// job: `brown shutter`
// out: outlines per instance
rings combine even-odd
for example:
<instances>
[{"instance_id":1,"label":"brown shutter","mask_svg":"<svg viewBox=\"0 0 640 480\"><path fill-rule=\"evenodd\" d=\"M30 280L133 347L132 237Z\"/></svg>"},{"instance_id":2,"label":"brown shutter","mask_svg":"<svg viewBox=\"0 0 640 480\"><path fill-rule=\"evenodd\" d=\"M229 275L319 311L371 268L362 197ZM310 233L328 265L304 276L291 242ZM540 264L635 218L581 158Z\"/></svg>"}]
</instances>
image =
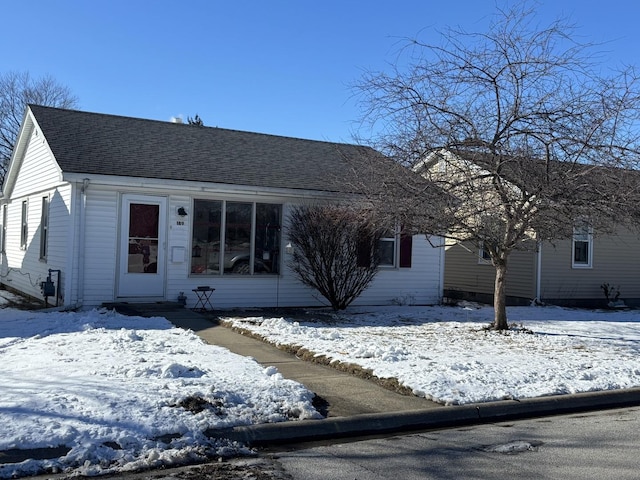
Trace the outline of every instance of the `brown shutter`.
<instances>
[{"instance_id":1,"label":"brown shutter","mask_svg":"<svg viewBox=\"0 0 640 480\"><path fill-rule=\"evenodd\" d=\"M400 259L399 264L400 268L411 268L412 264L412 235L404 234L400 234Z\"/></svg>"},{"instance_id":2,"label":"brown shutter","mask_svg":"<svg viewBox=\"0 0 640 480\"><path fill-rule=\"evenodd\" d=\"M357 249L357 266L366 268L371 266L371 253L370 246L371 248L371 243L367 238L361 237L358 242Z\"/></svg>"}]
</instances>

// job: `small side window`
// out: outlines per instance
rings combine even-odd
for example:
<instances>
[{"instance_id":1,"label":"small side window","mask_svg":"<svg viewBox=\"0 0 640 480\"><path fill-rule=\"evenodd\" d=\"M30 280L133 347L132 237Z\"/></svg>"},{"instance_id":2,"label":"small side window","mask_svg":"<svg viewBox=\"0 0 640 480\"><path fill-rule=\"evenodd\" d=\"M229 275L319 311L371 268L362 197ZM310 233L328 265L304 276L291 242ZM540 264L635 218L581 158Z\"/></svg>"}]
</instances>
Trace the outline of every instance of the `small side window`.
<instances>
[{"instance_id":1,"label":"small side window","mask_svg":"<svg viewBox=\"0 0 640 480\"><path fill-rule=\"evenodd\" d=\"M41 223L40 250L40 260L46 260L47 254L48 237L49 221L49 197L43 197L42 200Z\"/></svg>"},{"instance_id":2,"label":"small side window","mask_svg":"<svg viewBox=\"0 0 640 480\"><path fill-rule=\"evenodd\" d=\"M396 263L396 239L392 232L388 232L384 237L378 240L377 250L377 254L380 260L379 265L382 266L394 267Z\"/></svg>"},{"instance_id":3,"label":"small side window","mask_svg":"<svg viewBox=\"0 0 640 480\"><path fill-rule=\"evenodd\" d=\"M582 222L574 227L572 245L572 268L592 268L593 256L593 230L586 222Z\"/></svg>"},{"instance_id":4,"label":"small side window","mask_svg":"<svg viewBox=\"0 0 640 480\"><path fill-rule=\"evenodd\" d=\"M24 251L27 247L28 237L28 215L27 217L28 209L28 204L26 200L22 202L21 215L21 225L20 246Z\"/></svg>"},{"instance_id":5,"label":"small side window","mask_svg":"<svg viewBox=\"0 0 640 480\"><path fill-rule=\"evenodd\" d=\"M489 253L485 248L483 242L481 242L479 246L478 255L478 264L485 265L490 265L492 264L491 257Z\"/></svg>"}]
</instances>

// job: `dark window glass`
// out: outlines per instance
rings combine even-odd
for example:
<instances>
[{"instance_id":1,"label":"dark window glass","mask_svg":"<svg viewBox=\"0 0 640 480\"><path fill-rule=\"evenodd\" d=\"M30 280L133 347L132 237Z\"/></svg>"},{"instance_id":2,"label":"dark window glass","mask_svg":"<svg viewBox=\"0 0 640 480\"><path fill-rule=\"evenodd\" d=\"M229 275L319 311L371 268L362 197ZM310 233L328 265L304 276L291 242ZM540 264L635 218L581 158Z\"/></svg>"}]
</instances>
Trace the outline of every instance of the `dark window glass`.
<instances>
[{"instance_id":1,"label":"dark window glass","mask_svg":"<svg viewBox=\"0 0 640 480\"><path fill-rule=\"evenodd\" d=\"M220 272L220 248L222 205L222 201L198 200L194 200L194 211L191 265L191 273L196 274L216 274Z\"/></svg>"},{"instance_id":2,"label":"dark window glass","mask_svg":"<svg viewBox=\"0 0 640 480\"><path fill-rule=\"evenodd\" d=\"M49 201L48 197L43 197L42 200L41 225L40 252L40 259L46 259L47 253L48 236L49 220Z\"/></svg>"},{"instance_id":3,"label":"dark window glass","mask_svg":"<svg viewBox=\"0 0 640 480\"><path fill-rule=\"evenodd\" d=\"M263 273L279 273L281 220L281 206L274 204L256 204L256 224L254 254L254 273L258 274Z\"/></svg>"},{"instance_id":4,"label":"dark window glass","mask_svg":"<svg viewBox=\"0 0 640 480\"><path fill-rule=\"evenodd\" d=\"M246 203L226 202L226 209L225 234L225 246L224 271L239 274L250 274L252 223L252 204Z\"/></svg>"}]
</instances>

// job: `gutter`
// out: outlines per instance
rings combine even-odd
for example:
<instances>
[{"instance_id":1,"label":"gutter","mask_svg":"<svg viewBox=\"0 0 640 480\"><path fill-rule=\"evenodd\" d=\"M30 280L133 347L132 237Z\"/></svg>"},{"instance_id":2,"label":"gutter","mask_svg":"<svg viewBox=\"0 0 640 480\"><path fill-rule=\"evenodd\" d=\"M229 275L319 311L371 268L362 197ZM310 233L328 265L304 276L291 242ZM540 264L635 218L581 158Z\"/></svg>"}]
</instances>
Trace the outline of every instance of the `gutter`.
<instances>
[{"instance_id":1,"label":"gutter","mask_svg":"<svg viewBox=\"0 0 640 480\"><path fill-rule=\"evenodd\" d=\"M537 302L541 302L541 280L542 258L542 243L539 239L537 243L536 266L536 278L535 295L535 299Z\"/></svg>"}]
</instances>

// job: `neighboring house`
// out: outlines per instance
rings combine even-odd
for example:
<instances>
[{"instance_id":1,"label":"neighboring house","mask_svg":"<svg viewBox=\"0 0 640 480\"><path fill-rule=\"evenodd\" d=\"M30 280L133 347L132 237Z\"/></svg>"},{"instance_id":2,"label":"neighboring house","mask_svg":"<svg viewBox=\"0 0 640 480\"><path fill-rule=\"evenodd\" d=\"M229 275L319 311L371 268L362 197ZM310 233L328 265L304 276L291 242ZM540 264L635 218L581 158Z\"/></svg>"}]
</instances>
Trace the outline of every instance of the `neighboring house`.
<instances>
[{"instance_id":1,"label":"neighboring house","mask_svg":"<svg viewBox=\"0 0 640 480\"><path fill-rule=\"evenodd\" d=\"M619 300L623 300L626 306L640 306L640 238L638 234L621 227L615 235L601 234L584 226L576 225L572 239L535 243L533 232L528 251L515 250L509 257L507 280L507 305L525 305L535 301L547 304L582 307L603 307L608 305L602 286L608 284L611 290L611 301L619 291ZM444 296L448 299L465 299L488 303L493 302L495 275L495 269L481 245L471 243L447 241L445 257ZM451 159L445 162L440 154L429 157L414 168L418 173L427 168L449 176L453 170Z\"/></svg>"},{"instance_id":2,"label":"neighboring house","mask_svg":"<svg viewBox=\"0 0 640 480\"><path fill-rule=\"evenodd\" d=\"M204 285L216 288L212 301L219 308L248 307L317 306L325 304L314 291L301 284L288 268L287 217L293 205L348 198L350 191L339 179L345 177L352 166L349 159L375 153L366 147L51 108L31 105L27 109L3 186L0 282L6 287L42 299L42 283L50 276L57 293L45 288L48 303L70 308L91 307L114 301L146 302L175 301L183 291L190 307L197 301L192 290ZM402 243L399 236L384 239L393 243L393 253L370 286L355 304L382 305L397 302L432 304L441 302L444 249L432 247L423 236Z\"/></svg>"},{"instance_id":3,"label":"neighboring house","mask_svg":"<svg viewBox=\"0 0 640 480\"><path fill-rule=\"evenodd\" d=\"M608 303L601 285L608 284L615 291L619 291L619 298L627 306L640 306L640 254L640 239L636 233L621 229L618 235L599 235L595 232L576 232L573 239L557 241L553 243L544 242L538 245L537 252L514 251L510 257L507 278L507 304L528 304L535 300L547 304L583 307L604 307ZM471 299L483 302L491 302L493 297L495 270L489 261L485 260L481 249L458 243L446 247L444 288L446 297Z\"/></svg>"}]
</instances>

